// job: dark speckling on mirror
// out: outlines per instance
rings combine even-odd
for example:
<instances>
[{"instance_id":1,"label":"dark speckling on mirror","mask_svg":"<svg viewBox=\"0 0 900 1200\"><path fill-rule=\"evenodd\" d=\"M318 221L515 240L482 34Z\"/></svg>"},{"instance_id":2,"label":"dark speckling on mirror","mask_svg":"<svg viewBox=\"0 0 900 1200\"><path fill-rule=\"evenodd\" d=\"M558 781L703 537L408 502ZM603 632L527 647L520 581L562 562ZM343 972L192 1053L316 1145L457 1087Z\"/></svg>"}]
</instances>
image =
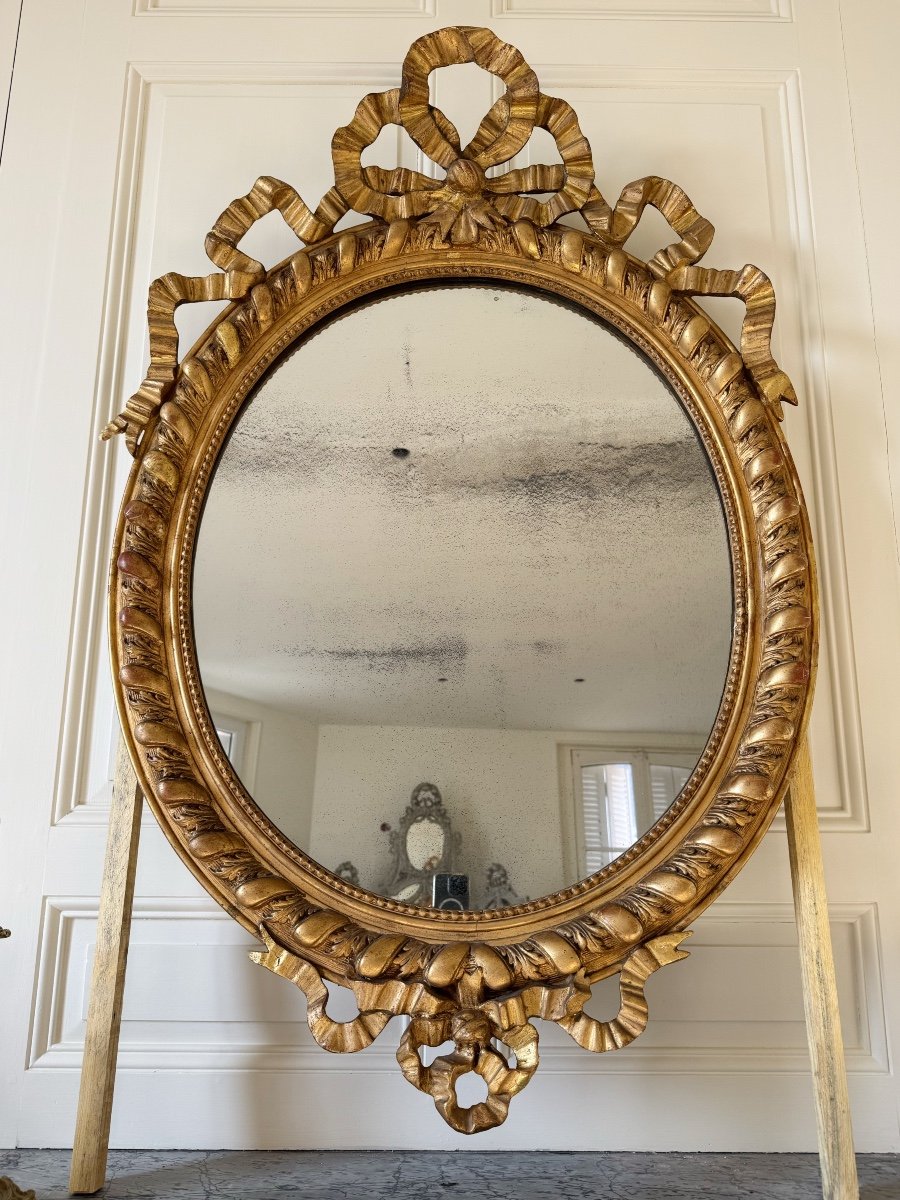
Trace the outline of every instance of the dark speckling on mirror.
<instances>
[{"instance_id":1,"label":"dark speckling on mirror","mask_svg":"<svg viewBox=\"0 0 900 1200\"><path fill-rule=\"evenodd\" d=\"M405 670L413 666L427 665L444 667L464 662L468 652L466 644L459 639L447 637L428 644L421 643L407 646L396 645L376 648L364 648L354 647L338 648L296 647L288 651L298 658L326 658L337 662L362 663L370 670L388 672Z\"/></svg>"},{"instance_id":2,"label":"dark speckling on mirror","mask_svg":"<svg viewBox=\"0 0 900 1200\"><path fill-rule=\"evenodd\" d=\"M194 577L195 634L202 677L217 728L231 729L232 762L260 805L287 836L325 865L352 860L364 884L385 875L384 849L365 833L403 810L410 788L423 778L436 780L463 843L461 871L479 880L490 862L503 862L521 893L537 897L590 873L572 848L577 840L560 771L569 747L607 745L627 731L629 753L667 746L682 780L699 756L716 718L731 646L731 565L721 503L708 455L679 397L655 367L603 322L541 294L494 286L444 286L415 291L358 306L285 353L256 386L220 455L199 531ZM645 803L634 835L653 822Z\"/></svg>"}]
</instances>

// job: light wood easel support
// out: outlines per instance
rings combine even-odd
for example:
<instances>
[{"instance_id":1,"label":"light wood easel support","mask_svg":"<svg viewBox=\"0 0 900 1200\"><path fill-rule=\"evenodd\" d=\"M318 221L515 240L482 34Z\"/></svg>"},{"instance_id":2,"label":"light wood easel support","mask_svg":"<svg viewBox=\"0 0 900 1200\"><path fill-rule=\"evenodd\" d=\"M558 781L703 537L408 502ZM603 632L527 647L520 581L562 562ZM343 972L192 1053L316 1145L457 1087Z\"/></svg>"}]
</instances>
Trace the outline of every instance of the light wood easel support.
<instances>
[{"instance_id":1,"label":"light wood easel support","mask_svg":"<svg viewBox=\"0 0 900 1200\"><path fill-rule=\"evenodd\" d=\"M802 975L806 1025L812 1068L824 1200L859 1200L859 1188L854 1151L844 1052L840 1022L815 793L808 739L803 737L785 804L786 823Z\"/></svg>"},{"instance_id":2,"label":"light wood easel support","mask_svg":"<svg viewBox=\"0 0 900 1200\"><path fill-rule=\"evenodd\" d=\"M824 1200L859 1200L845 1066L812 771L808 743L803 739L785 806L792 881L799 939L806 1022L811 1058ZM138 844L142 798L124 748L120 742L99 913L82 1076L69 1185L73 1194L91 1194L104 1187Z\"/></svg>"},{"instance_id":3,"label":"light wood easel support","mask_svg":"<svg viewBox=\"0 0 900 1200\"><path fill-rule=\"evenodd\" d=\"M141 817L142 799L123 739L118 746L103 879L101 889L82 1072L69 1183L70 1193L93 1194L104 1186L105 1180L113 1096Z\"/></svg>"}]
</instances>

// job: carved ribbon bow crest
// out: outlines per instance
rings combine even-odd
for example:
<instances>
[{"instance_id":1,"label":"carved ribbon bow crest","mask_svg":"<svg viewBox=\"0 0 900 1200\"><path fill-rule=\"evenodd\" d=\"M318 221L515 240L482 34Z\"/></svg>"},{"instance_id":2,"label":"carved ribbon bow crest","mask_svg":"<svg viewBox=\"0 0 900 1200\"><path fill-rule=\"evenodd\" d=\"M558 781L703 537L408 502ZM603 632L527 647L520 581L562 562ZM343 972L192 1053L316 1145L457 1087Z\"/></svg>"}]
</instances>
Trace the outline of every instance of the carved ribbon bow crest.
<instances>
[{"instance_id":1,"label":"carved ribbon bow crest","mask_svg":"<svg viewBox=\"0 0 900 1200\"><path fill-rule=\"evenodd\" d=\"M143 430L171 391L178 367L178 337L173 312L183 302L242 299L266 278L266 267L237 248L252 224L276 208L300 241L309 247L330 238L342 217L352 210L393 226L401 242L411 221L436 227L433 248L486 243L501 230L510 228L522 252L540 258L538 232L569 214L580 214L590 233L610 252L622 249L648 205L659 210L679 239L658 251L647 264L652 274L671 288L687 295L734 296L747 305L740 340L741 355L762 399L781 417L781 402L797 403L793 388L772 357L770 343L775 311L774 289L766 274L750 264L738 270L719 270L696 266L713 241L714 229L677 184L653 175L626 185L614 207L609 205L595 185L591 148L569 103L541 93L537 77L518 51L482 27L450 27L427 34L413 43L402 65L401 87L365 96L348 125L337 130L331 143L335 183L312 212L292 186L270 176L260 177L246 195L234 201L219 217L205 241L207 256L220 270L199 278L169 273L154 281L149 291L150 368L140 388L103 432L104 439L122 431L133 454ZM506 88L464 148L451 121L429 101L429 76L436 68L472 62L499 77ZM423 154L446 173L440 180L410 169L361 165L362 153L388 124L401 126ZM525 148L535 128L545 129L554 140L562 162L499 170Z\"/></svg>"}]
</instances>

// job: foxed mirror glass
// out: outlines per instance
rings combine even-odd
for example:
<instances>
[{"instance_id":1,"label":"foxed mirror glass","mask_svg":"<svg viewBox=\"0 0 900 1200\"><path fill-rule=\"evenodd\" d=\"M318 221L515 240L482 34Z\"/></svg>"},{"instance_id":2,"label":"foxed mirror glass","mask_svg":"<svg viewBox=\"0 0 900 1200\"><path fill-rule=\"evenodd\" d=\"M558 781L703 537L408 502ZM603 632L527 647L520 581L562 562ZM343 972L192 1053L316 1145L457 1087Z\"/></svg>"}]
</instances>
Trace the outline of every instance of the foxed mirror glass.
<instances>
[{"instance_id":1,"label":"foxed mirror glass","mask_svg":"<svg viewBox=\"0 0 900 1200\"><path fill-rule=\"evenodd\" d=\"M255 386L220 455L198 531L193 584L194 627L199 669L214 724L235 771L262 810L291 841L328 869L352 862L362 887L422 905L433 901L421 877L450 869L468 879L467 907L487 904L489 865L503 863L518 894L534 897L558 891L605 866L639 839L676 799L703 750L719 709L732 636L731 557L719 493L703 444L672 387L635 348L597 317L533 291L494 286L446 286L395 294L352 310L289 349ZM391 870L391 842L413 789L424 779L436 785L459 848L451 861L445 828L427 808L403 831L410 879Z\"/></svg>"}]
</instances>

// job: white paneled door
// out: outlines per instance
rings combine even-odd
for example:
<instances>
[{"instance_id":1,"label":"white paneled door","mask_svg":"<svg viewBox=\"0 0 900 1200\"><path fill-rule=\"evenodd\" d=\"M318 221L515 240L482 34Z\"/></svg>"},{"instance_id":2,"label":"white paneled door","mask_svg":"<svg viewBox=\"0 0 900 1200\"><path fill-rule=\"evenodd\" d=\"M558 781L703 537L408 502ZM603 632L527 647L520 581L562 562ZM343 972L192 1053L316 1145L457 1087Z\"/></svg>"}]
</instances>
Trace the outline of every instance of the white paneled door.
<instances>
[{"instance_id":1,"label":"white paneled door","mask_svg":"<svg viewBox=\"0 0 900 1200\"><path fill-rule=\"evenodd\" d=\"M71 1144L115 736L104 632L105 577L116 498L128 465L124 444L100 445L97 435L144 374L147 283L165 270L205 273L204 235L222 209L263 173L291 181L312 204L330 187L330 139L365 92L397 84L401 58L415 37L446 24L486 24L522 50L547 91L570 100L593 147L598 186L612 199L627 181L652 173L675 179L719 229L709 265L759 264L774 278L779 298L776 353L794 378L802 405L786 419L813 513L823 589L822 663L812 735L857 1142L861 1150L899 1150L898 1084L890 1049L900 1034L900 903L895 848L900 842L896 741L900 672L900 600L889 438L900 422L889 365L900 361L890 305L897 164L889 155L900 117L893 60L900 24L891 0L203 0L25 0L13 63L18 4L0 8L0 72L14 69L2 168L2 426L4 537L0 922L14 933L1 947L0 1145L61 1146ZM814 1149L815 1134L784 833L776 828L728 894L699 921L689 961L652 981L649 1032L622 1054L593 1058L548 1028L540 1070L501 1129L468 1141L451 1132L397 1071L389 1038L359 1056L327 1057L308 1037L302 995L248 962L248 937L200 891L147 816L143 829L112 1141L128 1147L390 1147L769 1150ZM438 80L439 102L464 131L475 126L496 95L491 76L461 67ZM292 237L275 216L249 235L249 252L272 264L292 249ZM417 165L415 149L398 137L379 144L385 164ZM639 253L658 247L662 225L649 214L634 240ZM184 345L208 322L213 305L179 316ZM733 333L739 322L738 302L718 301L713 314Z\"/></svg>"}]
</instances>

